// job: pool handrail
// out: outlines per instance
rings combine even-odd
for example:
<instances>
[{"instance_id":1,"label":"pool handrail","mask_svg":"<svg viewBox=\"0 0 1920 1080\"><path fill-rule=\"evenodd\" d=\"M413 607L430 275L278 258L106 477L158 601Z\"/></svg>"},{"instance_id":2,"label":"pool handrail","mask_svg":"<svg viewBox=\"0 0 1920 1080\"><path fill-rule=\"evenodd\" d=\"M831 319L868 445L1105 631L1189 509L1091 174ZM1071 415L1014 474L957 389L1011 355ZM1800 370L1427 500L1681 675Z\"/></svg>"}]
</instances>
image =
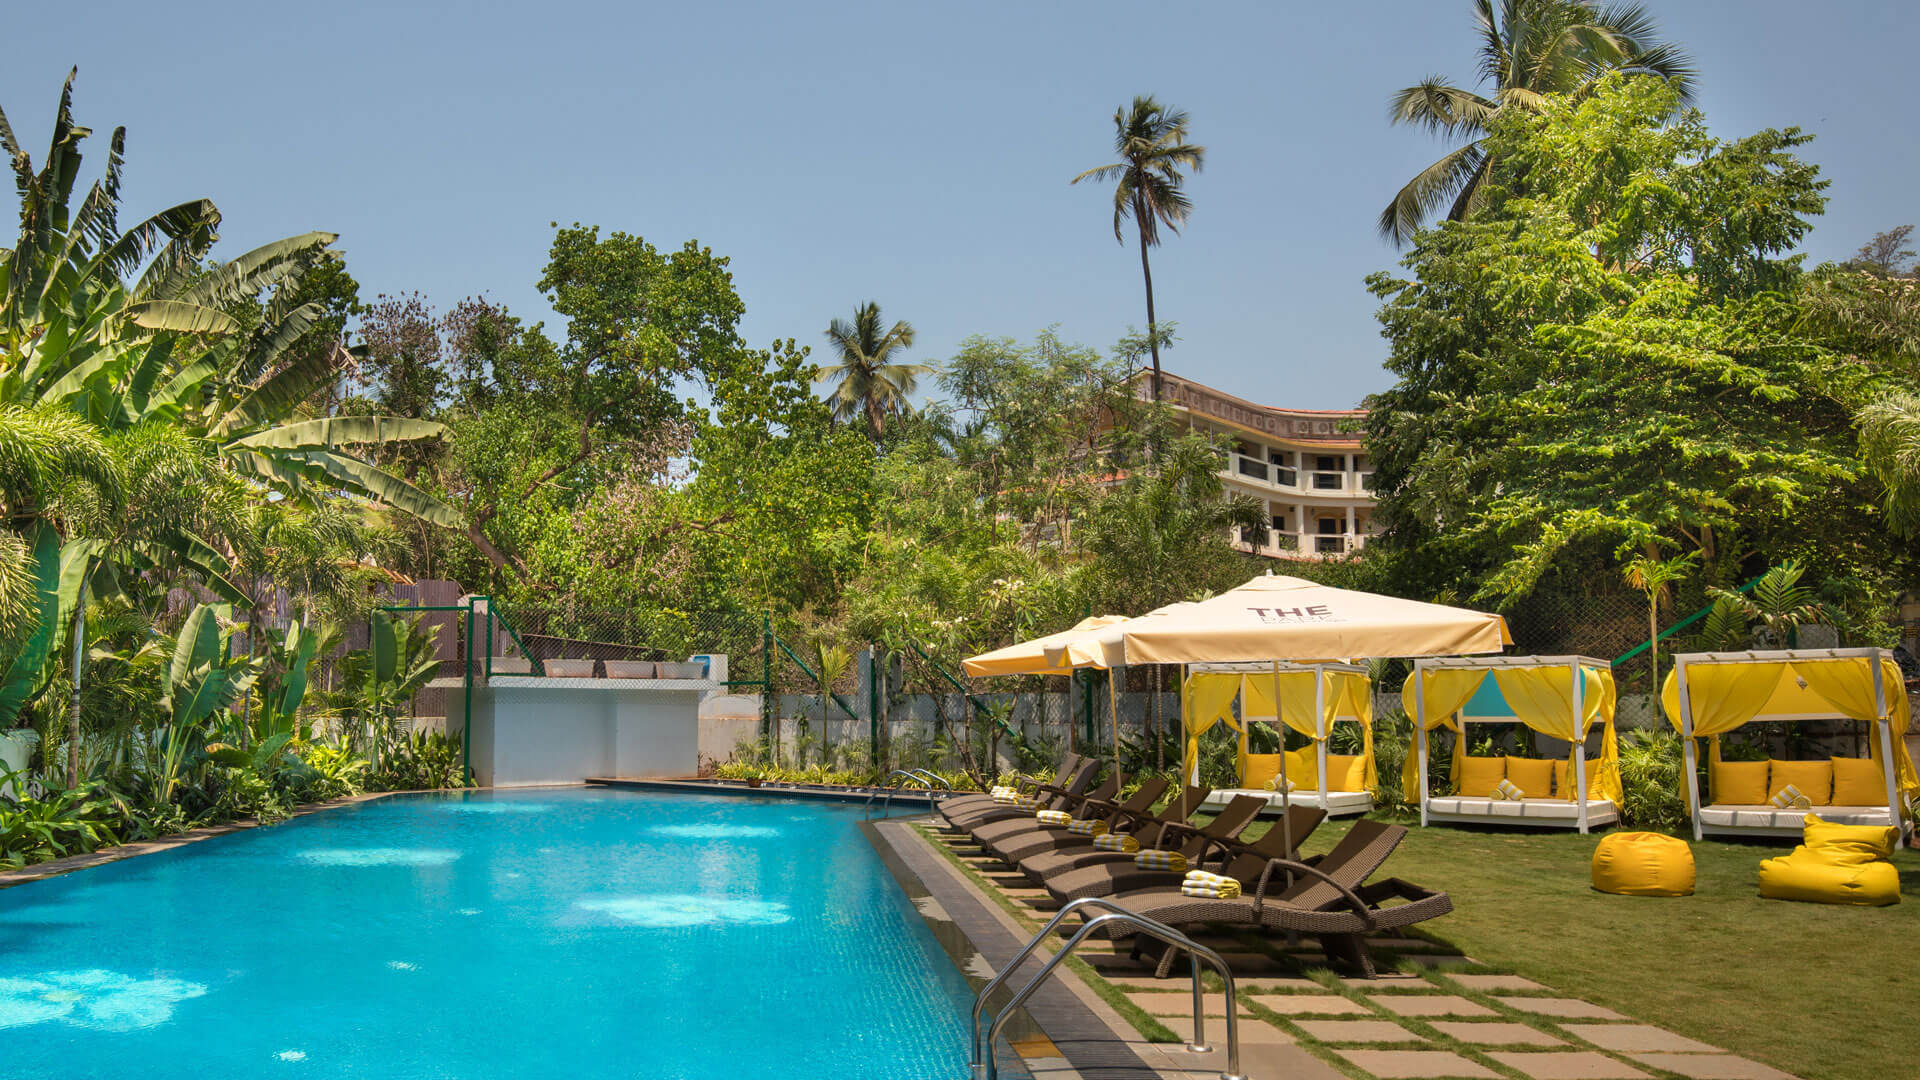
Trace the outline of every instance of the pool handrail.
<instances>
[{"instance_id":1,"label":"pool handrail","mask_svg":"<svg viewBox=\"0 0 1920 1080\"><path fill-rule=\"evenodd\" d=\"M1172 947L1189 952L1194 1010L1192 1039L1185 1046L1192 1053L1208 1053L1213 1049L1204 1042L1204 996L1199 967L1202 960L1220 972L1225 992L1226 1062L1220 1080L1247 1080L1240 1070L1235 980L1221 955L1171 927L1130 910L1105 897L1084 897L1067 902L978 993L972 1011L972 1042L970 1068L972 1080L997 1080L997 1063L994 1052L1002 1027L1021 1004L1086 937L1106 924L1125 924ZM1068 916L1088 907L1103 910L1085 922L998 1011L982 1042L982 1020L989 995L1004 985L1015 970L1028 959Z\"/></svg>"},{"instance_id":2,"label":"pool handrail","mask_svg":"<svg viewBox=\"0 0 1920 1080\"><path fill-rule=\"evenodd\" d=\"M934 787L925 777L907 769L892 769L882 780L880 784L884 785L895 777L901 777L908 781L918 781L927 791L929 813L937 807ZM874 798L885 795L882 805L883 816L889 811L893 794L899 790L903 782L896 782L890 786L878 787L871 790L864 806L866 812L870 813Z\"/></svg>"}]
</instances>

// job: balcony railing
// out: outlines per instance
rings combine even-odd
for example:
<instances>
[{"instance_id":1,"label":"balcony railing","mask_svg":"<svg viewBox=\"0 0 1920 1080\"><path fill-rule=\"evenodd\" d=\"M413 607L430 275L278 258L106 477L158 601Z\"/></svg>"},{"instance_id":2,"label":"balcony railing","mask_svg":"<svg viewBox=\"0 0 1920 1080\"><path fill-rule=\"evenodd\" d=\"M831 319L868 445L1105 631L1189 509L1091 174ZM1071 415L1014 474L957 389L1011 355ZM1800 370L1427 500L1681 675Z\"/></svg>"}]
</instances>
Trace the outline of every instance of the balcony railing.
<instances>
[{"instance_id":1,"label":"balcony railing","mask_svg":"<svg viewBox=\"0 0 1920 1080\"><path fill-rule=\"evenodd\" d=\"M1304 475L1294 468L1275 464L1234 452L1229 452L1222 470L1231 478L1256 482L1266 487L1292 494L1311 493L1354 496L1368 494L1371 489L1371 471L1310 470L1304 473L1305 484L1300 483Z\"/></svg>"},{"instance_id":2,"label":"balcony railing","mask_svg":"<svg viewBox=\"0 0 1920 1080\"><path fill-rule=\"evenodd\" d=\"M1244 551L1279 558L1323 557L1344 555L1364 549L1367 537L1364 533L1346 534L1305 533L1268 529L1265 543L1257 545L1251 543L1244 531L1236 529L1233 538L1235 546Z\"/></svg>"}]
</instances>

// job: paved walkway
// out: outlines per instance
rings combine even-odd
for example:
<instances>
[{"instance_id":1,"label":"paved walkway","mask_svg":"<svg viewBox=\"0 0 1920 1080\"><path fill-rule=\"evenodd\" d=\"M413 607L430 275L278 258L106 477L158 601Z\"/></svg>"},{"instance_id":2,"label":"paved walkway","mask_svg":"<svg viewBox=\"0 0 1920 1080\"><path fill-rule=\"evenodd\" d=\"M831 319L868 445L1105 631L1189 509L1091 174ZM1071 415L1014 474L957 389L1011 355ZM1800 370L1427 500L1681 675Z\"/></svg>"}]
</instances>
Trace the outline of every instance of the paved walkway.
<instances>
[{"instance_id":1,"label":"paved walkway","mask_svg":"<svg viewBox=\"0 0 1920 1080\"><path fill-rule=\"evenodd\" d=\"M1342 978L1327 970L1317 948L1235 931L1199 937L1226 958L1237 976L1242 1069L1254 1080L1486 1080L1795 1080L1789 1074L1566 994L1523 976L1494 972L1435 942L1411 937L1372 941L1384 975L1374 980ZM1222 1051L1196 1056L1183 1049L1192 1021L1191 989L1184 979L1156 980L1121 947L1082 945L1088 963L1146 1015L1134 1025L1141 1041L1128 1043L1141 1058L1155 1062L1162 1077L1216 1078L1224 1063ZM959 860L974 885L1016 907L1029 931L1051 915L1052 899L963 838L927 830ZM1224 1042L1224 996L1216 990L1208 996L1208 1040L1217 1048ZM1063 1061L1051 1070L1045 1059L1027 1060L1036 1078L1078 1075ZM1122 1030L1133 1021L1116 1009L1109 1023Z\"/></svg>"}]
</instances>

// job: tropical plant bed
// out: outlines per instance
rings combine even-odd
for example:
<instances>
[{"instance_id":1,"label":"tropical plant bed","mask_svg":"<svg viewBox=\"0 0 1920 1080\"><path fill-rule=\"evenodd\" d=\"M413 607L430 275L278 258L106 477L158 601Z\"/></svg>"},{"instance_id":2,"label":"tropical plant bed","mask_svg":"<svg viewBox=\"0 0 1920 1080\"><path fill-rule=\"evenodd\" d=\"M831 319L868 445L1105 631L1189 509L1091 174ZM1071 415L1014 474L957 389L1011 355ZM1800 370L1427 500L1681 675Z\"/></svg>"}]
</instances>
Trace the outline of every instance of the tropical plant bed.
<instances>
[{"instance_id":1,"label":"tropical plant bed","mask_svg":"<svg viewBox=\"0 0 1920 1080\"><path fill-rule=\"evenodd\" d=\"M1854 908L1760 899L1756 888L1759 861L1788 851L1790 844L1754 845L1713 841L1690 844L1697 867L1697 892L1690 897L1665 899L1604 895L1590 889L1590 858L1600 835L1416 827L1392 858L1386 873L1451 893L1455 911L1424 929L1476 959L1811 1080L1879 1080L1887 1074L1887 1048L1905 1044L1910 1020L1900 1006L1912 982L1905 957L1920 932L1920 902L1884 908ZM1351 825L1327 821L1304 845L1309 854L1327 851ZM1908 891L1920 886L1920 855L1902 849L1893 860ZM1263 821L1247 831L1250 838L1270 826Z\"/></svg>"}]
</instances>

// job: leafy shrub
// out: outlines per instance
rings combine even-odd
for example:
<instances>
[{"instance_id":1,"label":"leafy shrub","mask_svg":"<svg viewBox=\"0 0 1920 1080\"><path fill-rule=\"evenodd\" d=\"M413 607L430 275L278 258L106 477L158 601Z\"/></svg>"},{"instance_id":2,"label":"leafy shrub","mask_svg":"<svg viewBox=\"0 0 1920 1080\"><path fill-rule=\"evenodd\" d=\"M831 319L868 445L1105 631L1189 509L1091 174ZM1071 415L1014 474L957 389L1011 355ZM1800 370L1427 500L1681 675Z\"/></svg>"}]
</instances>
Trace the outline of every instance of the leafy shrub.
<instances>
[{"instance_id":1,"label":"leafy shrub","mask_svg":"<svg viewBox=\"0 0 1920 1080\"><path fill-rule=\"evenodd\" d=\"M1675 829L1686 821L1685 796L1681 787L1682 747L1679 735L1663 728L1625 731L1620 740L1619 765L1624 801L1621 811L1625 823L1643 828Z\"/></svg>"},{"instance_id":2,"label":"leafy shrub","mask_svg":"<svg viewBox=\"0 0 1920 1080\"><path fill-rule=\"evenodd\" d=\"M373 772L368 786L376 790L398 791L409 790L429 790L466 787L465 765L459 736L433 732L415 731L394 740Z\"/></svg>"},{"instance_id":3,"label":"leafy shrub","mask_svg":"<svg viewBox=\"0 0 1920 1080\"><path fill-rule=\"evenodd\" d=\"M24 774L7 771L0 775L0 786L14 792L13 796L0 795L0 864L15 867L67 855L91 851L116 841L116 827L124 818L98 781L91 781L74 788L50 791L37 798L27 793L30 788Z\"/></svg>"},{"instance_id":4,"label":"leafy shrub","mask_svg":"<svg viewBox=\"0 0 1920 1080\"><path fill-rule=\"evenodd\" d=\"M303 748L301 756L312 777L307 786L306 794L311 798L324 801L359 794L365 789L365 776L370 763L353 754L347 747L313 744Z\"/></svg>"}]
</instances>

